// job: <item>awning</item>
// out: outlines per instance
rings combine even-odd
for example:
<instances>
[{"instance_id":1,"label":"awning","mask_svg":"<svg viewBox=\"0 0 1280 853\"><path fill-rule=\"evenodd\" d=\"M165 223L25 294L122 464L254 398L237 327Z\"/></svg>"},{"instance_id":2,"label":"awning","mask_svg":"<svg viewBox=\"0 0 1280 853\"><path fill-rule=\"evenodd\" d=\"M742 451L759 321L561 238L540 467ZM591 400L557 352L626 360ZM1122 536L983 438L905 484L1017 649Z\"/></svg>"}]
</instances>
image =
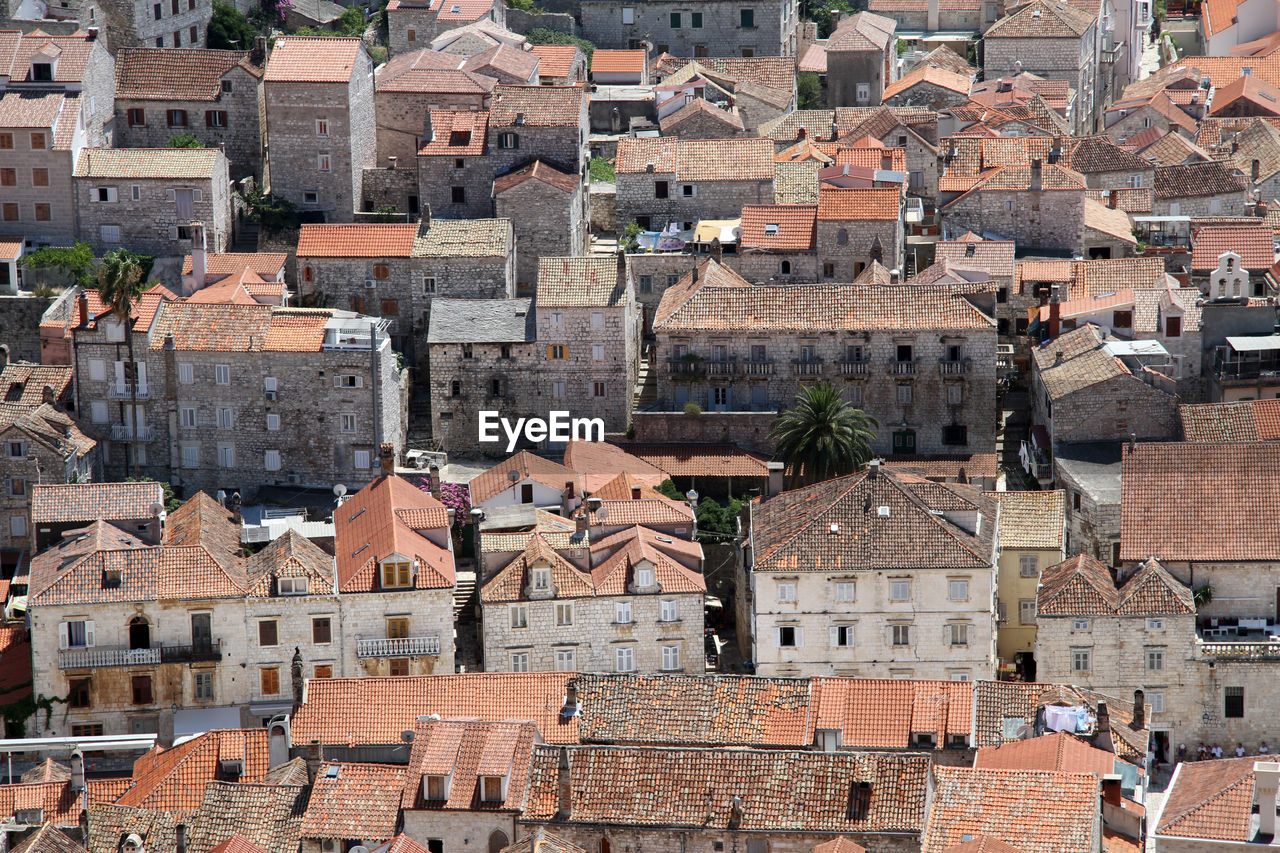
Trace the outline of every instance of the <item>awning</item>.
<instances>
[{"instance_id":1,"label":"awning","mask_svg":"<svg viewBox=\"0 0 1280 853\"><path fill-rule=\"evenodd\" d=\"M1228 344L1236 351L1257 351L1280 350L1280 335L1271 335L1267 336L1230 336L1226 338Z\"/></svg>"},{"instance_id":2,"label":"awning","mask_svg":"<svg viewBox=\"0 0 1280 853\"><path fill-rule=\"evenodd\" d=\"M1113 339L1104 344L1104 348L1113 356L1168 356L1168 351L1160 342L1152 340L1121 340Z\"/></svg>"},{"instance_id":3,"label":"awning","mask_svg":"<svg viewBox=\"0 0 1280 853\"><path fill-rule=\"evenodd\" d=\"M250 713L256 716L270 717L278 714L291 713L293 708L293 701L281 701L283 702L257 703L253 703L249 705L249 709Z\"/></svg>"},{"instance_id":4,"label":"awning","mask_svg":"<svg viewBox=\"0 0 1280 853\"><path fill-rule=\"evenodd\" d=\"M741 219L731 220L703 220L698 222L694 230L693 242L709 243L718 238L722 244L737 243L740 232Z\"/></svg>"},{"instance_id":5,"label":"awning","mask_svg":"<svg viewBox=\"0 0 1280 853\"><path fill-rule=\"evenodd\" d=\"M218 708L178 710L174 716L174 738L200 734L211 730L238 729L242 726L239 707L222 707Z\"/></svg>"}]
</instances>

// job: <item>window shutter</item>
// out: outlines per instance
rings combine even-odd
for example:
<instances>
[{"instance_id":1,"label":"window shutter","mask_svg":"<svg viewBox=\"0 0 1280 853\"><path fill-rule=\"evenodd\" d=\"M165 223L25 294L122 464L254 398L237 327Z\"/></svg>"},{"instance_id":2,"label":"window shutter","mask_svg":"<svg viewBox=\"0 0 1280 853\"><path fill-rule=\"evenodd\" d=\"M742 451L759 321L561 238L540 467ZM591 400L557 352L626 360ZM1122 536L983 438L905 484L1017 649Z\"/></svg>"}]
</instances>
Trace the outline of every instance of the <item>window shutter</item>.
<instances>
[{"instance_id":1,"label":"window shutter","mask_svg":"<svg viewBox=\"0 0 1280 853\"><path fill-rule=\"evenodd\" d=\"M115 383L118 391L123 392L125 388L125 363L120 360L114 361L115 379Z\"/></svg>"},{"instance_id":2,"label":"window shutter","mask_svg":"<svg viewBox=\"0 0 1280 853\"><path fill-rule=\"evenodd\" d=\"M91 647L95 646L95 640L94 623L91 619L85 622L85 643L86 647Z\"/></svg>"},{"instance_id":3,"label":"window shutter","mask_svg":"<svg viewBox=\"0 0 1280 853\"><path fill-rule=\"evenodd\" d=\"M834 648L838 647L838 631L837 627L829 627L830 646Z\"/></svg>"},{"instance_id":4,"label":"window shutter","mask_svg":"<svg viewBox=\"0 0 1280 853\"><path fill-rule=\"evenodd\" d=\"M213 111L206 111L206 127L213 127Z\"/></svg>"},{"instance_id":5,"label":"window shutter","mask_svg":"<svg viewBox=\"0 0 1280 853\"><path fill-rule=\"evenodd\" d=\"M59 623L58 636L59 650L65 650L69 645L68 641L69 623L65 622Z\"/></svg>"},{"instance_id":6,"label":"window shutter","mask_svg":"<svg viewBox=\"0 0 1280 853\"><path fill-rule=\"evenodd\" d=\"M147 378L146 363L140 361L135 363L135 368L137 375L137 382L140 391L144 391L148 388Z\"/></svg>"},{"instance_id":7,"label":"window shutter","mask_svg":"<svg viewBox=\"0 0 1280 853\"><path fill-rule=\"evenodd\" d=\"M193 190L193 202L202 202L203 196L202 189L197 188Z\"/></svg>"},{"instance_id":8,"label":"window shutter","mask_svg":"<svg viewBox=\"0 0 1280 853\"><path fill-rule=\"evenodd\" d=\"M804 646L803 637L803 628L798 626L795 629L795 646L798 648Z\"/></svg>"},{"instance_id":9,"label":"window shutter","mask_svg":"<svg viewBox=\"0 0 1280 853\"><path fill-rule=\"evenodd\" d=\"M178 226L171 226L169 230L169 239L174 240L178 239Z\"/></svg>"},{"instance_id":10,"label":"window shutter","mask_svg":"<svg viewBox=\"0 0 1280 853\"><path fill-rule=\"evenodd\" d=\"M170 188L166 190L166 200L173 203L176 199L176 193L174 188Z\"/></svg>"},{"instance_id":11,"label":"window shutter","mask_svg":"<svg viewBox=\"0 0 1280 853\"><path fill-rule=\"evenodd\" d=\"M554 357L553 352L553 347L549 345L546 348L546 358L551 359Z\"/></svg>"}]
</instances>

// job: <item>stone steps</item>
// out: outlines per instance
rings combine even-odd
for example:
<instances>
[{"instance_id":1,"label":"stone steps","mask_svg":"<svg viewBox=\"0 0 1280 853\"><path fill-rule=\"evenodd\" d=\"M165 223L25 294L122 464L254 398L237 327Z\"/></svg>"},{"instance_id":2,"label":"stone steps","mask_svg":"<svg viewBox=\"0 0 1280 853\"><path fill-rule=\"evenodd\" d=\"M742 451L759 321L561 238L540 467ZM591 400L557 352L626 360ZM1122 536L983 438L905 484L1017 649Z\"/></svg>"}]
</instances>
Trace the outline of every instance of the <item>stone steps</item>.
<instances>
[{"instance_id":1,"label":"stone steps","mask_svg":"<svg viewBox=\"0 0 1280 853\"><path fill-rule=\"evenodd\" d=\"M466 607L475 593L476 585L476 575L474 571L456 571L454 611L455 622Z\"/></svg>"}]
</instances>

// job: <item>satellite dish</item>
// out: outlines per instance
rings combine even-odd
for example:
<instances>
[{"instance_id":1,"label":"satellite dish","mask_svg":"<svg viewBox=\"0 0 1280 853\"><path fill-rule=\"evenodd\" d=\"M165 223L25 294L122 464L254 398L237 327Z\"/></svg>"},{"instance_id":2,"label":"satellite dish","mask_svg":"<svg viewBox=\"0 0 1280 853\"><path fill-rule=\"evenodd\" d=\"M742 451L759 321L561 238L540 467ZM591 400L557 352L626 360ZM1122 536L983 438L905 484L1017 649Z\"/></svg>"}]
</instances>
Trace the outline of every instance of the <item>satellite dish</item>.
<instances>
[{"instance_id":1,"label":"satellite dish","mask_svg":"<svg viewBox=\"0 0 1280 853\"><path fill-rule=\"evenodd\" d=\"M595 513L598 519L603 519L607 517L609 513L609 509L602 507Z\"/></svg>"},{"instance_id":2,"label":"satellite dish","mask_svg":"<svg viewBox=\"0 0 1280 853\"><path fill-rule=\"evenodd\" d=\"M332 490L335 496L340 497L344 496L347 492L347 487L343 483L339 483L334 486Z\"/></svg>"},{"instance_id":3,"label":"satellite dish","mask_svg":"<svg viewBox=\"0 0 1280 853\"><path fill-rule=\"evenodd\" d=\"M416 733L412 730L403 730L400 736L402 741L406 743L411 743L414 739Z\"/></svg>"},{"instance_id":4,"label":"satellite dish","mask_svg":"<svg viewBox=\"0 0 1280 853\"><path fill-rule=\"evenodd\" d=\"M512 469L508 471L507 476L508 480L512 483L516 482L521 478L519 473L516 469Z\"/></svg>"},{"instance_id":5,"label":"satellite dish","mask_svg":"<svg viewBox=\"0 0 1280 853\"><path fill-rule=\"evenodd\" d=\"M369 853L368 848L362 845L357 845L349 849L348 853Z\"/></svg>"}]
</instances>

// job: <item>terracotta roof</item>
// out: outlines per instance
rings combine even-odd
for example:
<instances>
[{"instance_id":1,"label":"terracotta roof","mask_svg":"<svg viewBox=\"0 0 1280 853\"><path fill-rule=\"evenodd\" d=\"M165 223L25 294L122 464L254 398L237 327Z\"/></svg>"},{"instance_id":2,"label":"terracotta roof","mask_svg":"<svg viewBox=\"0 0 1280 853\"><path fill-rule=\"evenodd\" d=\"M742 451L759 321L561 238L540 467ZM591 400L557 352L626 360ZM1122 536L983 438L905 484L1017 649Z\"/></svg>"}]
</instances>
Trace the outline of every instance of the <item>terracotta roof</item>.
<instances>
[{"instance_id":1,"label":"terracotta roof","mask_svg":"<svg viewBox=\"0 0 1280 853\"><path fill-rule=\"evenodd\" d=\"M21 774L20 781L25 784L48 782L62 782L71 780L71 770L69 766L60 763L51 758L46 758L34 767ZM10 645L9 639L7 636L0 648L0 652L7 651Z\"/></svg>"},{"instance_id":2,"label":"terracotta roof","mask_svg":"<svg viewBox=\"0 0 1280 853\"><path fill-rule=\"evenodd\" d=\"M1099 749L1070 734L1062 732L1053 732L1037 737L977 750L974 760L974 769L1038 770L1074 773L1092 773L1101 776L1115 773L1116 757L1113 753Z\"/></svg>"},{"instance_id":3,"label":"terracotta roof","mask_svg":"<svg viewBox=\"0 0 1280 853\"><path fill-rule=\"evenodd\" d=\"M401 790L395 792L403 808L418 811L460 810L519 811L523 806L533 745L539 738L537 727L531 722L482 722L470 720L431 720L419 719ZM482 776L502 776L508 779L505 798L499 802L481 801L479 788ZM449 776L447 800L427 800L424 782L426 776Z\"/></svg>"},{"instance_id":4,"label":"terracotta roof","mask_svg":"<svg viewBox=\"0 0 1280 853\"><path fill-rule=\"evenodd\" d=\"M225 163L225 157L219 148L184 149L180 148L134 148L128 149L86 148L79 153L73 177L95 179L213 179L218 175L218 163Z\"/></svg>"},{"instance_id":5,"label":"terracotta roof","mask_svg":"<svg viewBox=\"0 0 1280 853\"><path fill-rule=\"evenodd\" d=\"M97 804L90 807L86 813L88 825L87 841L86 845L90 853L110 853L119 849L122 839L129 834L138 834L151 849L172 850L176 848L176 826L183 816L164 811L132 808L111 804Z\"/></svg>"},{"instance_id":6,"label":"terracotta roof","mask_svg":"<svg viewBox=\"0 0 1280 853\"><path fill-rule=\"evenodd\" d=\"M521 451L492 467L471 480L469 486L472 506L478 506L504 491L513 487L512 481L507 476L513 470L519 473L519 482L529 479L556 490L563 490L567 483L577 483L578 474L568 467L526 451Z\"/></svg>"},{"instance_id":7,"label":"terracotta roof","mask_svg":"<svg viewBox=\"0 0 1280 853\"><path fill-rule=\"evenodd\" d=\"M335 513L335 548L339 587L342 592L372 592L382 589L378 563L393 555L404 557L417 564L412 583L414 589L451 589L455 583L454 560L450 545L449 518L444 504L395 475L382 475L345 501Z\"/></svg>"},{"instance_id":8,"label":"terracotta roof","mask_svg":"<svg viewBox=\"0 0 1280 853\"><path fill-rule=\"evenodd\" d=\"M567 174L540 160L535 161L517 170L498 177L494 181L493 191L495 195L505 192L530 180L534 180L549 185L566 193L572 193L578 190L581 185L580 180L576 174Z\"/></svg>"},{"instance_id":9,"label":"terracotta roof","mask_svg":"<svg viewBox=\"0 0 1280 853\"><path fill-rule=\"evenodd\" d=\"M10 362L0 372L0 402L14 404L35 406L45 401L44 394L46 387L52 389L54 402L61 400L67 395L73 372L71 366L53 365L43 365L25 362Z\"/></svg>"},{"instance_id":10,"label":"terracotta roof","mask_svg":"<svg viewBox=\"0 0 1280 853\"><path fill-rule=\"evenodd\" d=\"M1203 4L1202 25L1205 38L1222 32L1237 23L1236 16L1237 9L1240 4L1239 0L1207 0Z\"/></svg>"},{"instance_id":11,"label":"terracotta roof","mask_svg":"<svg viewBox=\"0 0 1280 853\"><path fill-rule=\"evenodd\" d=\"M14 29L0 31L0 76L6 77L15 82L35 82L30 79L31 61L37 54L51 49L57 53L53 83L81 82L84 76L95 46L94 41L87 33L80 31L70 35L50 35L38 29L24 34Z\"/></svg>"},{"instance_id":12,"label":"terracotta roof","mask_svg":"<svg viewBox=\"0 0 1280 853\"><path fill-rule=\"evenodd\" d=\"M583 122L584 104L587 98L582 85L560 86L520 86L501 84L495 87L490 109L490 127L507 127L516 126L517 119L523 119L523 126L534 127L577 127Z\"/></svg>"},{"instance_id":13,"label":"terracotta roof","mask_svg":"<svg viewBox=\"0 0 1280 853\"><path fill-rule=\"evenodd\" d=\"M475 73L482 73L501 78L500 74L513 78L523 84L534 79L537 75L539 59L536 54L505 43L500 43L488 49L468 57L462 66L463 70Z\"/></svg>"},{"instance_id":14,"label":"terracotta roof","mask_svg":"<svg viewBox=\"0 0 1280 853\"><path fill-rule=\"evenodd\" d=\"M935 258L939 261L947 261L959 267L982 270L994 277L1012 278L1015 272L1015 255L1016 247L1013 241L979 240L975 241L940 241L935 246Z\"/></svg>"},{"instance_id":15,"label":"terracotta roof","mask_svg":"<svg viewBox=\"0 0 1280 853\"><path fill-rule=\"evenodd\" d=\"M841 836L831 840L815 845L813 849L813 853L866 853L866 848L858 844L845 836Z\"/></svg>"},{"instance_id":16,"label":"terracotta roof","mask_svg":"<svg viewBox=\"0 0 1280 853\"><path fill-rule=\"evenodd\" d=\"M756 571L845 571L918 568L981 568L991 566L992 524L984 525L977 536L947 519L946 513L959 507L994 518L995 507L974 486L936 484L906 475L884 471L873 476L869 471L782 493L760 503L752 517ZM830 525L838 523L838 533L830 533ZM882 506L890 508L887 516L879 510Z\"/></svg>"},{"instance_id":17,"label":"terracotta roof","mask_svg":"<svg viewBox=\"0 0 1280 853\"><path fill-rule=\"evenodd\" d=\"M562 45L536 44L530 46L530 51L540 58L539 71L540 78L549 79L567 78L573 68L574 63L581 57L585 59L580 49L575 45Z\"/></svg>"},{"instance_id":18,"label":"terracotta roof","mask_svg":"<svg viewBox=\"0 0 1280 853\"><path fill-rule=\"evenodd\" d=\"M722 108L703 98L693 98L689 103L659 121L663 135L679 135L678 127L687 120L699 116L705 116L723 125L725 129L724 136L730 136L734 132L743 130L742 120L736 107Z\"/></svg>"},{"instance_id":19,"label":"terracotta roof","mask_svg":"<svg viewBox=\"0 0 1280 853\"><path fill-rule=\"evenodd\" d=\"M448 219L438 218L431 221L430 227L420 230L414 242L413 257L434 257L487 258L507 256L513 250L514 238L511 219Z\"/></svg>"},{"instance_id":20,"label":"terracotta roof","mask_svg":"<svg viewBox=\"0 0 1280 853\"><path fill-rule=\"evenodd\" d=\"M248 51L195 49L121 48L116 55L116 97L124 100L218 101L222 93L221 81L232 69L240 67L259 79L264 71L250 62Z\"/></svg>"},{"instance_id":21,"label":"terracotta roof","mask_svg":"<svg viewBox=\"0 0 1280 853\"><path fill-rule=\"evenodd\" d=\"M1089 555L1079 555L1043 570L1037 594L1037 614L1043 616L1142 616L1163 614L1182 615L1195 613L1195 607L1190 590L1171 576L1156 560L1151 559L1118 590L1107 568Z\"/></svg>"},{"instance_id":22,"label":"terracotta roof","mask_svg":"<svg viewBox=\"0 0 1280 853\"><path fill-rule=\"evenodd\" d=\"M649 484L656 487L668 476L662 469L629 452L630 448L626 448L604 442L573 440L566 445L563 464L585 477L597 477L628 473Z\"/></svg>"},{"instance_id":23,"label":"terracotta roof","mask_svg":"<svg viewBox=\"0 0 1280 853\"><path fill-rule=\"evenodd\" d=\"M902 194L900 188L837 188L824 185L820 187L817 215L818 220L839 221L895 220L901 218Z\"/></svg>"},{"instance_id":24,"label":"terracotta roof","mask_svg":"<svg viewBox=\"0 0 1280 853\"><path fill-rule=\"evenodd\" d=\"M406 768L395 765L359 763L323 763L317 771L302 824L302 837L309 839L356 838L382 842L395 835L399 814L401 793L409 774Z\"/></svg>"},{"instance_id":25,"label":"terracotta roof","mask_svg":"<svg viewBox=\"0 0 1280 853\"><path fill-rule=\"evenodd\" d=\"M1007 842L1018 848L1039 853L1089 853L1100 847L1098 820L1100 781L1094 774L1064 773L1022 770L982 769L936 766L934 772L937 782L922 839L922 853L939 853L966 837L990 836ZM1017 815L1034 815L1034 819L1021 819Z\"/></svg>"},{"instance_id":26,"label":"terracotta roof","mask_svg":"<svg viewBox=\"0 0 1280 853\"><path fill-rule=\"evenodd\" d=\"M939 478L954 480L964 474L964 483L976 478L993 478L997 476L999 468L998 457L994 454L980 453L962 454L891 454L882 457L884 466L889 469L901 471L930 479Z\"/></svg>"},{"instance_id":27,"label":"terracotta roof","mask_svg":"<svg viewBox=\"0 0 1280 853\"><path fill-rule=\"evenodd\" d=\"M645 50L628 50L598 49L593 52L590 69L592 74L631 74L644 75L648 58Z\"/></svg>"},{"instance_id":28,"label":"terracotta roof","mask_svg":"<svg viewBox=\"0 0 1280 853\"><path fill-rule=\"evenodd\" d=\"M718 444L701 445L691 444L635 444L629 443L623 446L628 452L658 467L669 477L767 477L767 456L730 445Z\"/></svg>"},{"instance_id":29,"label":"terracotta roof","mask_svg":"<svg viewBox=\"0 0 1280 853\"><path fill-rule=\"evenodd\" d=\"M758 56L754 57L699 57L695 59L668 57L663 69L671 69L664 82L690 78L697 75L709 76L715 79L738 84L751 82L772 89L790 92L795 89L795 68L793 56Z\"/></svg>"},{"instance_id":30,"label":"terracotta roof","mask_svg":"<svg viewBox=\"0 0 1280 853\"><path fill-rule=\"evenodd\" d=\"M779 251L812 251L815 246L816 220L818 209L816 205L744 205L742 209L742 223L739 244L744 249L761 249Z\"/></svg>"},{"instance_id":31,"label":"terracotta roof","mask_svg":"<svg viewBox=\"0 0 1280 853\"><path fill-rule=\"evenodd\" d=\"M50 403L43 403L33 406L0 402L0 432L13 428L23 431L26 436L63 457L83 456L93 450L97 442L82 431L71 415Z\"/></svg>"},{"instance_id":32,"label":"terracotta roof","mask_svg":"<svg viewBox=\"0 0 1280 853\"><path fill-rule=\"evenodd\" d=\"M646 173L651 163L657 173L674 175L676 181L771 181L773 176L773 145L768 139L750 138L700 140L685 140L674 137L640 138L625 137L619 140L614 170L619 174Z\"/></svg>"},{"instance_id":33,"label":"terracotta roof","mask_svg":"<svg viewBox=\"0 0 1280 853\"><path fill-rule=\"evenodd\" d=\"M891 18L867 12L853 14L842 19L828 38L826 47L828 54L834 51L868 51L883 50L893 36L896 29L896 22Z\"/></svg>"},{"instance_id":34,"label":"terracotta roof","mask_svg":"<svg viewBox=\"0 0 1280 853\"><path fill-rule=\"evenodd\" d=\"M49 823L46 823L11 849L11 853L85 853L85 848Z\"/></svg>"},{"instance_id":35,"label":"terracotta roof","mask_svg":"<svg viewBox=\"0 0 1280 853\"><path fill-rule=\"evenodd\" d=\"M1075 170L1084 174L1115 171L1144 172L1152 168L1150 163L1132 152L1117 145L1109 136L1093 136L1077 140L1066 152L1066 164Z\"/></svg>"},{"instance_id":36,"label":"terracotta roof","mask_svg":"<svg viewBox=\"0 0 1280 853\"><path fill-rule=\"evenodd\" d=\"M400 745L402 731L415 728L419 717L436 714L442 717L476 718L491 721L526 720L535 723L544 740L550 743L576 743L578 739L578 718L562 716L566 684L573 674L560 672L516 673L491 672L391 678L383 677L308 680L305 701L291 720L294 740L305 743L317 738L326 743L348 745Z\"/></svg>"},{"instance_id":37,"label":"terracotta roof","mask_svg":"<svg viewBox=\"0 0 1280 853\"><path fill-rule=\"evenodd\" d=\"M410 257L419 226L415 224L303 224L299 234L297 256L305 258L333 257L337 258L358 257Z\"/></svg>"},{"instance_id":38,"label":"terracotta roof","mask_svg":"<svg viewBox=\"0 0 1280 853\"><path fill-rule=\"evenodd\" d=\"M1047 705L1087 706L1096 716L1099 701L1108 705L1113 745L1118 756L1132 763L1141 763L1148 751L1149 729L1132 729L1132 696L1119 697L1072 685L1041 683L978 681L973 683L975 708L974 725L974 745L981 747L997 745L1021 738L1015 734L1005 735L1006 722L1017 721L1017 728L1034 726L1041 708Z\"/></svg>"},{"instance_id":39,"label":"terracotta roof","mask_svg":"<svg viewBox=\"0 0 1280 853\"><path fill-rule=\"evenodd\" d=\"M557 835L538 827L530 833L506 848L507 853L586 853L585 849Z\"/></svg>"},{"instance_id":40,"label":"terracotta roof","mask_svg":"<svg viewBox=\"0 0 1280 853\"><path fill-rule=\"evenodd\" d=\"M999 528L999 539L1002 548L1061 549L1064 545L1065 511L1064 491L1008 491L987 493L1000 503Z\"/></svg>"},{"instance_id":41,"label":"terracotta roof","mask_svg":"<svg viewBox=\"0 0 1280 853\"><path fill-rule=\"evenodd\" d=\"M1154 174L1154 190L1156 199L1180 199L1216 195L1243 194L1246 189L1244 177L1233 174L1227 167L1217 162L1207 163L1194 163L1172 166L1156 166Z\"/></svg>"},{"instance_id":42,"label":"terracotta roof","mask_svg":"<svg viewBox=\"0 0 1280 853\"><path fill-rule=\"evenodd\" d=\"M206 253L206 282L232 277L239 277L245 270L251 270L267 282L276 280L285 267L288 259L288 253L262 252L251 252L247 253ZM182 275L190 275L193 271L191 255L185 255L183 263Z\"/></svg>"},{"instance_id":43,"label":"terracotta roof","mask_svg":"<svg viewBox=\"0 0 1280 853\"><path fill-rule=\"evenodd\" d=\"M161 350L171 334L177 351L232 352L254 352L273 351L296 352L320 352L324 341L326 325L335 313L329 309L293 309L260 304L224 304L183 301L165 303L150 342L150 349Z\"/></svg>"},{"instance_id":44,"label":"terracotta roof","mask_svg":"<svg viewBox=\"0 0 1280 853\"><path fill-rule=\"evenodd\" d=\"M268 853L262 847L246 839L238 833L230 837L213 848L209 853Z\"/></svg>"},{"instance_id":45,"label":"terracotta roof","mask_svg":"<svg viewBox=\"0 0 1280 853\"><path fill-rule=\"evenodd\" d=\"M1153 836L1212 839L1227 842L1246 842L1254 840L1251 819L1255 797L1255 757L1179 763Z\"/></svg>"},{"instance_id":46,"label":"terracotta roof","mask_svg":"<svg viewBox=\"0 0 1280 853\"><path fill-rule=\"evenodd\" d=\"M939 748L948 745L953 735L963 736L968 742L971 732L972 684L958 682L900 679L838 678L823 677L813 679L813 712L811 725L812 729L832 729L842 731L842 747L857 749L909 749L915 746L913 735L919 733L933 734Z\"/></svg>"},{"instance_id":47,"label":"terracotta roof","mask_svg":"<svg viewBox=\"0 0 1280 853\"><path fill-rule=\"evenodd\" d=\"M281 777L279 769L296 769L298 762L289 762L267 773L258 783L214 781L205 783L199 808L188 825L187 841L189 853L209 853L235 836L269 853L296 853L301 843L300 831L309 790L304 763L299 781L296 772ZM118 833L106 851L96 850L90 853L110 853L118 842ZM155 846L161 850L173 850L157 841ZM150 837L144 837L147 844L153 843Z\"/></svg>"},{"instance_id":48,"label":"terracotta roof","mask_svg":"<svg viewBox=\"0 0 1280 853\"><path fill-rule=\"evenodd\" d=\"M321 37L281 36L276 39L267 62L265 82L347 83L356 72L364 70L357 67L362 59L369 61L360 38L331 36Z\"/></svg>"},{"instance_id":49,"label":"terracotta roof","mask_svg":"<svg viewBox=\"0 0 1280 853\"><path fill-rule=\"evenodd\" d=\"M945 848L944 853L1025 853L1021 849L989 836L984 836ZM1104 834L1110 830L1104 829Z\"/></svg>"},{"instance_id":50,"label":"terracotta roof","mask_svg":"<svg viewBox=\"0 0 1280 853\"><path fill-rule=\"evenodd\" d=\"M1111 207L1114 199L1114 207L1120 211L1130 214L1150 214L1153 209L1154 194L1152 188L1148 187L1140 188L1124 188L1105 190L1091 190L1087 192L1086 198L1106 205Z\"/></svg>"},{"instance_id":51,"label":"terracotta roof","mask_svg":"<svg viewBox=\"0 0 1280 853\"><path fill-rule=\"evenodd\" d=\"M741 797L744 805L738 828L743 831L842 833L917 832L924 818L925 781L929 764L927 756L842 752L666 749L606 747L576 747L568 750L571 784L571 808L567 818L557 816L559 748L535 747L525 821L601 826L728 827L732 798ZM861 781L870 784L870 799L865 816L854 817L849 805L853 787Z\"/></svg>"},{"instance_id":52,"label":"terracotta roof","mask_svg":"<svg viewBox=\"0 0 1280 853\"><path fill-rule=\"evenodd\" d=\"M1033 350L1033 356L1040 378L1050 399L1057 400L1117 377L1133 375L1123 362L1105 349L1104 341L1096 325L1089 324L1067 332ZM1062 360L1057 359L1061 352Z\"/></svg>"},{"instance_id":53,"label":"terracotta roof","mask_svg":"<svg viewBox=\"0 0 1280 853\"><path fill-rule=\"evenodd\" d=\"M619 262L612 255L589 257L557 257L543 256L538 258L538 271L536 303L539 309L553 307L611 307L624 304L627 296L627 277L619 271Z\"/></svg>"},{"instance_id":54,"label":"terracotta roof","mask_svg":"<svg viewBox=\"0 0 1280 853\"><path fill-rule=\"evenodd\" d=\"M882 96L883 101L899 95L921 84L934 86L967 96L973 80L969 75L957 73L949 69L926 63L917 67L886 87Z\"/></svg>"},{"instance_id":55,"label":"terracotta roof","mask_svg":"<svg viewBox=\"0 0 1280 853\"><path fill-rule=\"evenodd\" d=\"M1033 0L995 23L986 31L985 38L1065 38L1078 39L1084 36L1094 22L1092 18L1074 7L1044 0Z\"/></svg>"},{"instance_id":56,"label":"terracotta roof","mask_svg":"<svg viewBox=\"0 0 1280 853\"><path fill-rule=\"evenodd\" d=\"M1270 269L1275 262L1275 251L1273 247L1273 229L1268 225L1262 223L1254 225L1203 226L1192 232L1192 269L1198 271L1212 271L1218 267L1220 254L1233 251L1240 256L1240 266L1247 271L1261 271Z\"/></svg>"},{"instance_id":57,"label":"terracotta roof","mask_svg":"<svg viewBox=\"0 0 1280 853\"><path fill-rule=\"evenodd\" d=\"M32 493L32 519L34 524L88 522L97 520L120 521L152 518L152 505L164 503L161 484L151 481L69 484L43 484L34 486Z\"/></svg>"},{"instance_id":58,"label":"terracotta roof","mask_svg":"<svg viewBox=\"0 0 1280 853\"><path fill-rule=\"evenodd\" d=\"M1113 238L1123 243L1136 246L1137 240L1132 232L1133 226L1128 214L1123 210L1110 207L1087 197L1084 200L1082 222L1085 228L1100 235Z\"/></svg>"},{"instance_id":59,"label":"terracotta roof","mask_svg":"<svg viewBox=\"0 0 1280 853\"><path fill-rule=\"evenodd\" d=\"M1185 442L1244 442L1280 440L1280 398L1248 401L1190 405L1180 405L1179 411Z\"/></svg>"},{"instance_id":60,"label":"terracotta roof","mask_svg":"<svg viewBox=\"0 0 1280 853\"><path fill-rule=\"evenodd\" d=\"M1212 101L1211 114L1217 114L1233 107L1240 110L1239 102L1243 101L1249 104L1248 109L1254 114L1280 115L1280 89L1273 85L1252 75L1244 75L1235 81L1216 90Z\"/></svg>"},{"instance_id":61,"label":"terracotta roof","mask_svg":"<svg viewBox=\"0 0 1280 853\"><path fill-rule=\"evenodd\" d=\"M242 760L245 764L240 778L246 782L257 781L267 773L269 761L266 729L246 729L242 730L216 730L203 734L170 749L155 747L136 760L133 773L134 785L117 800L119 805L143 809L186 813L199 808L203 796L205 783L221 779L221 760Z\"/></svg>"}]
</instances>

